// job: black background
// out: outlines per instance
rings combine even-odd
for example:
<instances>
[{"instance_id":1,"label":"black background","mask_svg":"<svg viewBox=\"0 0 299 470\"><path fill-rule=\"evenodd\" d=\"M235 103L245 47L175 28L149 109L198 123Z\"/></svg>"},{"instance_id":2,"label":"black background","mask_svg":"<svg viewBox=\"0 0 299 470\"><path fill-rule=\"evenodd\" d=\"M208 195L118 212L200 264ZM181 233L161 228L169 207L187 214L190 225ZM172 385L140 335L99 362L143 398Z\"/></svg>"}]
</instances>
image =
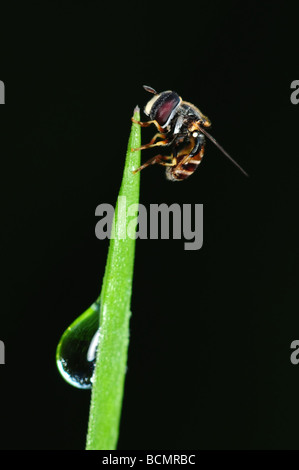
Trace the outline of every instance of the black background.
<instances>
[{"instance_id":1,"label":"black background","mask_svg":"<svg viewBox=\"0 0 299 470\"><path fill-rule=\"evenodd\" d=\"M55 349L62 332L99 294L109 242L95 239L95 207L103 202L114 204L118 193L133 110L137 102L142 109L149 97L142 87L144 83L160 91L171 88L200 108L213 122L211 133L251 175L248 180L209 142L200 169L188 180L176 185L165 180L164 168L156 166L142 172L140 202L147 206L151 203L204 204L204 245L200 251L184 251L183 240L137 240L128 367L118 449L298 449L299 392L299 369L290 362L290 343L299 336L298 293L298 108L290 103L290 83L298 77L298 10L272 2L202 2L178 4L136 3L111 4L83 1L43 2L3 9L1 20L1 77L6 87L6 105L1 108L0 152L1 156L2 249L1 262L3 270L0 337L6 345L6 364L0 368L0 448L5 449L84 449L91 392L72 388L62 380L55 366ZM148 142L155 129L143 129L142 142ZM143 162L153 154L148 150L142 154Z\"/></svg>"}]
</instances>

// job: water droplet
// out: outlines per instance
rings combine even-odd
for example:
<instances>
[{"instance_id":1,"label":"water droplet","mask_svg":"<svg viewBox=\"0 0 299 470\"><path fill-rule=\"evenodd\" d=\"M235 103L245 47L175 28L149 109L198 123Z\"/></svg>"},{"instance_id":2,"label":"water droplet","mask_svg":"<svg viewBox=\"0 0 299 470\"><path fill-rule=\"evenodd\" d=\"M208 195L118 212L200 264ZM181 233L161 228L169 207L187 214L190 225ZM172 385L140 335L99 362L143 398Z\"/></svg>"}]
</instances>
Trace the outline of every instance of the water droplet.
<instances>
[{"instance_id":1,"label":"water droplet","mask_svg":"<svg viewBox=\"0 0 299 470\"><path fill-rule=\"evenodd\" d=\"M67 382L75 387L82 389L90 389L92 385L95 363L97 346L99 337L99 322L100 302L99 299L94 303L68 327L62 336L57 347L56 356L56 361L59 372Z\"/></svg>"}]
</instances>

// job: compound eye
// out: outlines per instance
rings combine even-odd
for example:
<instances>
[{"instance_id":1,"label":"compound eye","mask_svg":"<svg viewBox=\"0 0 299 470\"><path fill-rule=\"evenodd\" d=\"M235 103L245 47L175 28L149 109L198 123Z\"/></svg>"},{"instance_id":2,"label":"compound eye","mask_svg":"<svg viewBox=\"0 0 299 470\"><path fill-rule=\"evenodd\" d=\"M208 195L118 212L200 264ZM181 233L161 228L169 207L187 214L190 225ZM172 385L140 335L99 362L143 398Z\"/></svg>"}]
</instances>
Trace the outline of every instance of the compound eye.
<instances>
[{"instance_id":1,"label":"compound eye","mask_svg":"<svg viewBox=\"0 0 299 470\"><path fill-rule=\"evenodd\" d=\"M165 127L168 123L172 116L175 110L180 103L181 99L175 92L170 91L168 92L163 92L159 97L153 104L151 111L151 119L155 119L161 127Z\"/></svg>"}]
</instances>

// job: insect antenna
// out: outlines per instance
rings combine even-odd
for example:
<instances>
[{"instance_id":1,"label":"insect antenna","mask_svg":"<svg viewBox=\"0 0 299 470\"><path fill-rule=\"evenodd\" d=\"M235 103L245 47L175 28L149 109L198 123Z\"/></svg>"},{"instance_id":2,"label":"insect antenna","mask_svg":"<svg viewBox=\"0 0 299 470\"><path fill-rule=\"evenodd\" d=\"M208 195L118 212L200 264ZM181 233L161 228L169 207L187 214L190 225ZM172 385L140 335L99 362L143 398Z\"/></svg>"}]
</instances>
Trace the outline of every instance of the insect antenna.
<instances>
[{"instance_id":1,"label":"insect antenna","mask_svg":"<svg viewBox=\"0 0 299 470\"><path fill-rule=\"evenodd\" d=\"M158 94L157 93L153 88L149 86L143 85L143 88L147 91L154 94Z\"/></svg>"},{"instance_id":2,"label":"insect antenna","mask_svg":"<svg viewBox=\"0 0 299 470\"><path fill-rule=\"evenodd\" d=\"M220 150L241 172L246 176L249 177L248 173L231 157L217 141L204 129L201 127L200 126L200 131L208 137Z\"/></svg>"}]
</instances>

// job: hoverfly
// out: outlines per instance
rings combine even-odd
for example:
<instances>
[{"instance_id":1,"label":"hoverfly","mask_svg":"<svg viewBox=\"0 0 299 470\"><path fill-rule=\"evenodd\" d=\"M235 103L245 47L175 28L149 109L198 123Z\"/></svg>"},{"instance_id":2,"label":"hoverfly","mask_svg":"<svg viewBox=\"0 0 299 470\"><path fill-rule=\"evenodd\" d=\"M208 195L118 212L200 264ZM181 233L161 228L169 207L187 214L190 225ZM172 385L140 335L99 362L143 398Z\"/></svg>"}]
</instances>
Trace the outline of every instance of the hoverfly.
<instances>
[{"instance_id":1,"label":"hoverfly","mask_svg":"<svg viewBox=\"0 0 299 470\"><path fill-rule=\"evenodd\" d=\"M249 176L245 171L218 143L205 129L211 127L211 122L197 107L190 103L182 100L180 96L174 91L166 91L158 93L152 88L144 85L144 89L154 95L146 105L143 112L151 119L146 122L137 121L133 118L131 120L142 127L147 127L154 123L159 132L154 135L150 142L132 151L141 150L158 146L170 148L170 155L167 156L159 154L150 159L132 173L136 173L149 166L155 164L159 164L166 167L166 176L169 181L180 181L184 180L194 173L203 158L205 146L205 136L209 139L220 149L222 153L235 164L244 175Z\"/></svg>"}]
</instances>

